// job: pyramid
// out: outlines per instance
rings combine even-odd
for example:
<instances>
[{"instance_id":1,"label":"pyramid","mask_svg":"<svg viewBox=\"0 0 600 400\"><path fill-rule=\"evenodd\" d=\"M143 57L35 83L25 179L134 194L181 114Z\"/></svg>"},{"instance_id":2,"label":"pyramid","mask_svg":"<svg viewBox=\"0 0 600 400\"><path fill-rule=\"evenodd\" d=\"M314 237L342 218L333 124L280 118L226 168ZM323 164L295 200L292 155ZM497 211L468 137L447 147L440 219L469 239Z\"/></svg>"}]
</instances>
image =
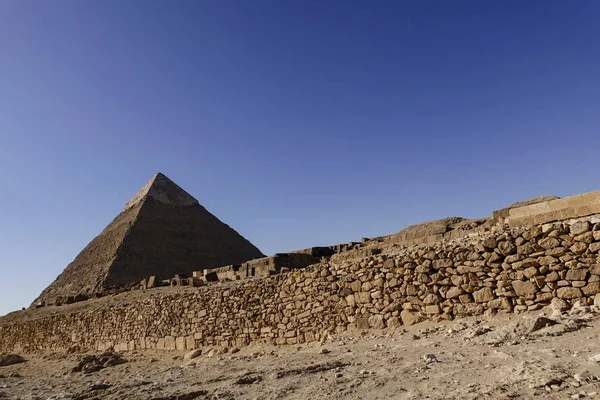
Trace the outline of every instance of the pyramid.
<instances>
[{"instance_id":1,"label":"pyramid","mask_svg":"<svg viewBox=\"0 0 600 400\"><path fill-rule=\"evenodd\" d=\"M106 228L83 249L50 286L46 288L34 302L35 305L41 301L53 303L55 299L70 297L91 297L136 282L153 275L164 278L170 278L177 274L191 275L193 271L233 264L239 264L252 259L264 257L259 249L200 205L198 201L163 174L158 173L128 202L123 210Z\"/></svg>"}]
</instances>

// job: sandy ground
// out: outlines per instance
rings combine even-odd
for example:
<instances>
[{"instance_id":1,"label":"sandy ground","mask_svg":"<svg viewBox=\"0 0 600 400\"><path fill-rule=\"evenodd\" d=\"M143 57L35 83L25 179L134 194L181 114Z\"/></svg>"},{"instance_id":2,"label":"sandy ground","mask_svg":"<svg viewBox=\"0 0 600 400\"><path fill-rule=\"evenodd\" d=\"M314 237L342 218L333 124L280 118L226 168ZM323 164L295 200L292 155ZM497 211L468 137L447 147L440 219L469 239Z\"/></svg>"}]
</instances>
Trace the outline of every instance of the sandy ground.
<instances>
[{"instance_id":1,"label":"sandy ground","mask_svg":"<svg viewBox=\"0 0 600 400\"><path fill-rule=\"evenodd\" d=\"M405 329L377 331L350 331L330 337L323 342L294 346L251 346L240 349L204 349L203 354L193 359L185 359L182 352L131 351L121 354L128 362L91 373L71 372L85 354L25 354L26 362L0 368L0 399L261 399L517 399L546 398L551 399L600 398L600 363L589 359L600 352L600 317L585 306L560 315L556 312L548 319L543 319L540 312L515 315L502 314L490 319L475 317L444 323L422 323Z\"/></svg>"}]
</instances>

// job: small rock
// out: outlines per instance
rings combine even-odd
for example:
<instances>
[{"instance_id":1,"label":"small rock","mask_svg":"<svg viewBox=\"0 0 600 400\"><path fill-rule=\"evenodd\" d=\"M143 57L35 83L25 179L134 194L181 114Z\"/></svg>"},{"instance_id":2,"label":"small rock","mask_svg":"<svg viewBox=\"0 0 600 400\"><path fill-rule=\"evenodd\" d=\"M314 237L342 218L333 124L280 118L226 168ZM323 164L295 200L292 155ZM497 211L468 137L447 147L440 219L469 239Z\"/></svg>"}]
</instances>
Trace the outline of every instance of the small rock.
<instances>
[{"instance_id":1,"label":"small rock","mask_svg":"<svg viewBox=\"0 0 600 400\"><path fill-rule=\"evenodd\" d=\"M439 361L435 354L428 354L423 356L424 359L427 364L434 363L440 362Z\"/></svg>"},{"instance_id":2,"label":"small rock","mask_svg":"<svg viewBox=\"0 0 600 400\"><path fill-rule=\"evenodd\" d=\"M185 360L190 360L200 356L202 352L202 350L200 349L195 349L185 354L184 359Z\"/></svg>"},{"instance_id":3,"label":"small rock","mask_svg":"<svg viewBox=\"0 0 600 400\"><path fill-rule=\"evenodd\" d=\"M588 358L590 359L588 360L596 362L600 362L600 353L598 354L597 354Z\"/></svg>"},{"instance_id":4,"label":"small rock","mask_svg":"<svg viewBox=\"0 0 600 400\"><path fill-rule=\"evenodd\" d=\"M110 388L110 385L106 384L95 384L91 386L90 391L106 390L106 389Z\"/></svg>"}]
</instances>

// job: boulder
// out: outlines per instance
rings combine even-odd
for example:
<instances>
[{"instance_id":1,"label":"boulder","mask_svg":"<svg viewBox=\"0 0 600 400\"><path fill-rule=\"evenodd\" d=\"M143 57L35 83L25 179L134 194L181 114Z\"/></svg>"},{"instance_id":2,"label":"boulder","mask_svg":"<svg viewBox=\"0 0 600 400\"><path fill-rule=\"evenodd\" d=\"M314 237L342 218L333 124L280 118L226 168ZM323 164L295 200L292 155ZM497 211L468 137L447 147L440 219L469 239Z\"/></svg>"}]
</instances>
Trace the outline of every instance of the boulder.
<instances>
[{"instance_id":1,"label":"boulder","mask_svg":"<svg viewBox=\"0 0 600 400\"><path fill-rule=\"evenodd\" d=\"M420 322L424 320L423 316L421 316L418 312L414 312L407 310L403 310L400 316L402 321L404 325L408 326L413 325Z\"/></svg>"},{"instance_id":2,"label":"boulder","mask_svg":"<svg viewBox=\"0 0 600 400\"><path fill-rule=\"evenodd\" d=\"M374 315L373 315L368 318L368 323L371 328L376 329L384 329L386 326L383 315L378 314Z\"/></svg>"}]
</instances>

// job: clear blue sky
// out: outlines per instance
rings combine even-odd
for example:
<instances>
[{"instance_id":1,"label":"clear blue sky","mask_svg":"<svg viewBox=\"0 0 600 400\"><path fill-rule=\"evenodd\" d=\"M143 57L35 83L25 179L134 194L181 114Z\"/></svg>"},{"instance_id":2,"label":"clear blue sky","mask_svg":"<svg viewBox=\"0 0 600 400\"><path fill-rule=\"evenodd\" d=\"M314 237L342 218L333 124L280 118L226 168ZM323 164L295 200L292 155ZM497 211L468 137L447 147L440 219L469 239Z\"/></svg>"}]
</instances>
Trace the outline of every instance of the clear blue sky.
<instances>
[{"instance_id":1,"label":"clear blue sky","mask_svg":"<svg viewBox=\"0 0 600 400\"><path fill-rule=\"evenodd\" d=\"M197 198L204 206L268 254L316 245L327 245L395 232L410 224L449 216L482 217L510 203L544 194L564 196L600 189L598 157L600 134L600 1L269 1L258 0L142 1L38 1L4 0L0 6L0 314L28 305L63 269L91 239L99 233L152 175L160 170Z\"/></svg>"}]
</instances>

